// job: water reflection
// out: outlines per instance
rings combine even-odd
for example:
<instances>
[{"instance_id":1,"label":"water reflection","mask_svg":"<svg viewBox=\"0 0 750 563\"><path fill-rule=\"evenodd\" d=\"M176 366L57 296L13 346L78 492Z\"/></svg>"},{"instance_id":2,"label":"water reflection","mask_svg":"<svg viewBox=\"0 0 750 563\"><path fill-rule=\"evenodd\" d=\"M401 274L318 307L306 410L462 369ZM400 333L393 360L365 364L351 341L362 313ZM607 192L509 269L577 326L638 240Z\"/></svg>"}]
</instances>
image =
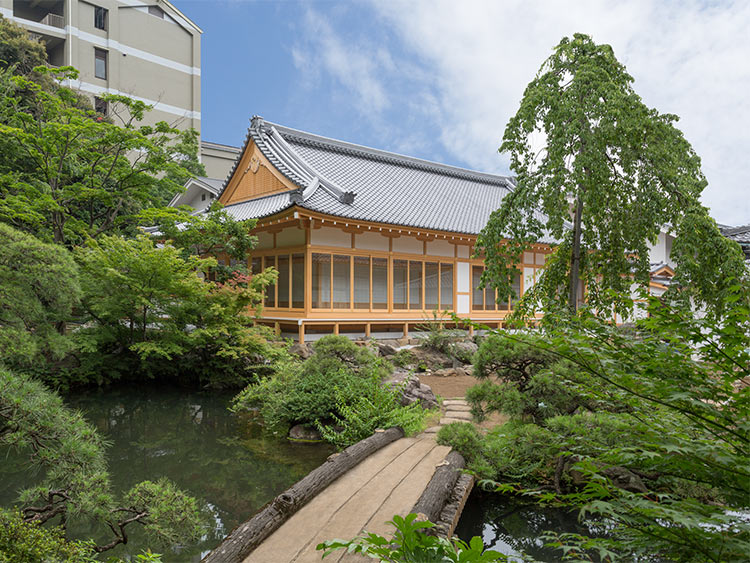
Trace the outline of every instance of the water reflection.
<instances>
[{"instance_id":1,"label":"water reflection","mask_svg":"<svg viewBox=\"0 0 750 563\"><path fill-rule=\"evenodd\" d=\"M165 554L164 561L199 561L201 555L217 545L226 534L277 495L325 460L332 451L328 446L297 445L264 437L259 426L248 417L233 415L226 410L232 393L189 393L182 390L155 388L140 388L81 394L67 399L68 404L81 410L112 445L107 452L114 491L121 492L143 480L167 477L190 494L204 501L214 523L212 531L196 545L154 549ZM18 490L34 483L39 477L28 474L26 456L0 451L3 461L0 465L0 505L9 506L16 499ZM105 531L84 522L71 522L68 528L75 537L96 537L103 541L108 536ZM136 554L146 547L145 539L138 529L130 529L131 539L127 546L120 546L110 553L118 555Z\"/></svg>"},{"instance_id":2,"label":"water reflection","mask_svg":"<svg viewBox=\"0 0 750 563\"><path fill-rule=\"evenodd\" d=\"M470 495L457 527L455 534L465 542L477 535L482 537L486 548L493 549L510 556L512 561L522 561L521 554L525 553L540 562L560 562L560 552L544 547L544 542L539 539L542 534L549 531L574 533L592 535L593 530L578 521L577 512L558 508L545 508L532 504L524 503L513 497L475 489Z\"/></svg>"}]
</instances>

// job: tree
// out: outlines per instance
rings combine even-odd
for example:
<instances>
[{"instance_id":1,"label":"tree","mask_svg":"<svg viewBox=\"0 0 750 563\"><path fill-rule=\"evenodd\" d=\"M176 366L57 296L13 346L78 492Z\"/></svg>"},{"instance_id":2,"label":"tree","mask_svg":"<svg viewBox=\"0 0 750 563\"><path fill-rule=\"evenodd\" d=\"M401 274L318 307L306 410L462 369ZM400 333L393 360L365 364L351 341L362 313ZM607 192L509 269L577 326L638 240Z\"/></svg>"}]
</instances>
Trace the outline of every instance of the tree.
<instances>
[{"instance_id":1,"label":"tree","mask_svg":"<svg viewBox=\"0 0 750 563\"><path fill-rule=\"evenodd\" d=\"M72 349L71 339L65 335L65 322L71 318L73 308L78 304L81 294L78 276L78 269L70 253L62 247L42 242L30 235L0 223L0 237L4 243L0 247L0 354L3 364L28 370L60 359Z\"/></svg>"},{"instance_id":2,"label":"tree","mask_svg":"<svg viewBox=\"0 0 750 563\"><path fill-rule=\"evenodd\" d=\"M145 209L139 216L142 225L157 225L153 234L155 240L167 241L180 250L185 258L192 256L212 256L225 255L228 259L214 266L213 270L217 275L218 281L227 281L236 272L243 274L247 272L247 257L257 243L257 237L250 234L257 223L257 219L237 220L226 212L220 203L214 202L205 213L197 214L189 206Z\"/></svg>"},{"instance_id":3,"label":"tree","mask_svg":"<svg viewBox=\"0 0 750 563\"><path fill-rule=\"evenodd\" d=\"M653 297L648 301L649 318L640 321L636 331L626 331L586 313L564 322L552 322L543 335L527 333L499 333L498 337L515 347L525 346L568 363L575 369L559 374L575 393L600 406L595 413L574 413L525 424L518 420L489 435L487 444L457 436L479 454L479 460L469 460L470 467L490 466L503 491L519 492L539 501L579 507L581 519L603 524L611 537L601 540L568 535L548 537L557 546L580 555L582 546L602 548L611 561L618 555L628 560L744 562L750 547L750 521L735 514L746 510L750 489L750 311L746 304L750 287L737 285L727 288L724 314L720 320L711 315L698 319Z\"/></svg>"},{"instance_id":4,"label":"tree","mask_svg":"<svg viewBox=\"0 0 750 563\"><path fill-rule=\"evenodd\" d=\"M151 107L142 102L118 95L103 96L121 124L110 122L92 110L80 107L76 92L58 85L51 90L26 77L14 75L7 69L0 72L0 180L0 220L35 234L40 238L71 247L106 233L135 232L136 214L144 208L163 205L180 189L191 173L185 167L194 167L196 155L182 151L196 151L195 133L181 133L164 122L149 126L139 124ZM75 77L76 72L68 66L57 70L37 67L36 72L58 80Z\"/></svg>"},{"instance_id":5,"label":"tree","mask_svg":"<svg viewBox=\"0 0 750 563\"><path fill-rule=\"evenodd\" d=\"M30 74L35 67L46 64L47 58L45 47L41 42L30 39L28 31L20 26L13 24L0 15L0 68L16 67L17 71L22 74Z\"/></svg>"},{"instance_id":6,"label":"tree","mask_svg":"<svg viewBox=\"0 0 750 563\"><path fill-rule=\"evenodd\" d=\"M124 375L131 377L176 377L182 380L196 379L203 384L237 386L245 383L255 375L268 371L272 362L283 351L279 345L270 343L270 334L261 327L254 326L255 312L262 300L262 290L275 276L268 271L254 276L236 275L224 283L205 282L205 275L216 263L215 259L183 255L182 251L168 244L157 244L145 234L132 239L105 235L74 252L82 273L83 307L93 320L89 327L77 331L76 337L81 348L85 370L97 376L103 370L111 380Z\"/></svg>"},{"instance_id":7,"label":"tree","mask_svg":"<svg viewBox=\"0 0 750 563\"><path fill-rule=\"evenodd\" d=\"M58 518L64 526L67 519L73 517L89 518L102 522L112 531L113 539L104 545L94 546L94 551L103 552L128 541L127 530L136 522L143 526L152 541L167 545L200 537L204 525L196 501L179 490L165 478L156 482L145 481L137 484L119 499L112 494L106 465L104 441L82 415L65 407L60 397L29 377L0 369L0 445L18 448L29 452L30 470L44 473L41 483L20 493L24 521L42 524Z\"/></svg>"},{"instance_id":8,"label":"tree","mask_svg":"<svg viewBox=\"0 0 750 563\"><path fill-rule=\"evenodd\" d=\"M662 225L678 225L684 210L695 205L705 183L699 158L674 124L678 117L648 108L632 88L633 80L608 45L597 45L585 34L563 39L525 90L519 110L506 127L500 151L509 153L511 169L517 174L517 185L490 218L477 241L477 250L485 253L487 268L481 282L496 287L501 300L512 294L511 283L524 249L544 236L553 236L560 244L526 305L539 298L547 305L565 300L570 309L576 311L585 285L587 303L600 310L627 312L629 300L616 298L628 294L632 281L647 286L649 271L649 242L654 243Z\"/></svg>"}]
</instances>

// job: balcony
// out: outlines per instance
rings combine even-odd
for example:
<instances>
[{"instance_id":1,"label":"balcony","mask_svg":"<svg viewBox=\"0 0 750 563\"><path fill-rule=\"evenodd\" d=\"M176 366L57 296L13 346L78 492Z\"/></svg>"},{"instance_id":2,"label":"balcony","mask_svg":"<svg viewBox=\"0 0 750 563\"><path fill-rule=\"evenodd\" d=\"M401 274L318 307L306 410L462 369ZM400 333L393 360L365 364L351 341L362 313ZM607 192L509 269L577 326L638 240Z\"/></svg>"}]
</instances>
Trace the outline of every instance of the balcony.
<instances>
[{"instance_id":1,"label":"balcony","mask_svg":"<svg viewBox=\"0 0 750 563\"><path fill-rule=\"evenodd\" d=\"M64 11L65 7L65 0L14 0L13 5L13 13L14 17L26 20L31 23L36 23L60 29L64 29L65 25Z\"/></svg>"}]
</instances>

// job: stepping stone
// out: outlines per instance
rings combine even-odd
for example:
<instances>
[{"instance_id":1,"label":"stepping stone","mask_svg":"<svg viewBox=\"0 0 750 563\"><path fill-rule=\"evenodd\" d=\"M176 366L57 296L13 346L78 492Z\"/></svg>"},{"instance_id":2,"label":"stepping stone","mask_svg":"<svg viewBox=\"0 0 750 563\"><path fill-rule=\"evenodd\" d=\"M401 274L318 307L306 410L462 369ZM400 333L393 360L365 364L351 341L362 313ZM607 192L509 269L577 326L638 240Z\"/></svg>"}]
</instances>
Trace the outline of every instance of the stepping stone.
<instances>
[{"instance_id":1,"label":"stepping stone","mask_svg":"<svg viewBox=\"0 0 750 563\"><path fill-rule=\"evenodd\" d=\"M468 405L468 403L464 400L460 399L456 400L457 399L452 399L450 400L444 400L443 403L444 406L457 405Z\"/></svg>"},{"instance_id":2,"label":"stepping stone","mask_svg":"<svg viewBox=\"0 0 750 563\"><path fill-rule=\"evenodd\" d=\"M463 412L470 412L472 408L468 405L449 405L446 409L446 411L450 412L454 411Z\"/></svg>"},{"instance_id":3,"label":"stepping stone","mask_svg":"<svg viewBox=\"0 0 750 563\"><path fill-rule=\"evenodd\" d=\"M440 430L440 426L434 426L429 428L424 431L425 434L434 434L438 432Z\"/></svg>"},{"instance_id":4,"label":"stepping stone","mask_svg":"<svg viewBox=\"0 0 750 563\"><path fill-rule=\"evenodd\" d=\"M440 419L440 426L450 424L456 422L466 423L470 423L470 421L469 420L450 417L445 417Z\"/></svg>"},{"instance_id":5,"label":"stepping stone","mask_svg":"<svg viewBox=\"0 0 750 563\"><path fill-rule=\"evenodd\" d=\"M469 412L447 411L449 412L444 413L444 417L449 418L454 418L464 420L472 421L474 416Z\"/></svg>"}]
</instances>

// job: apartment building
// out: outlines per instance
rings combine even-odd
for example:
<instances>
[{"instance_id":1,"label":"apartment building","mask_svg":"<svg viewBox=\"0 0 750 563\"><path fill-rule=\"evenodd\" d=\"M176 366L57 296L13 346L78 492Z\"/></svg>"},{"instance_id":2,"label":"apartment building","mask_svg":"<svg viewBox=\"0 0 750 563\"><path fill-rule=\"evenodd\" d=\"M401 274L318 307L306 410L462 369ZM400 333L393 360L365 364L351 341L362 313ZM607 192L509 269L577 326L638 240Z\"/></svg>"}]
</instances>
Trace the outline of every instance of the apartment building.
<instances>
[{"instance_id":1,"label":"apartment building","mask_svg":"<svg viewBox=\"0 0 750 563\"><path fill-rule=\"evenodd\" d=\"M122 94L155 106L145 120L150 124L162 120L181 128L193 128L201 132L201 29L167 0L0 0L0 15L26 28L46 44L50 64L57 66L70 65L80 70L79 79L70 85L90 94L99 111L108 111L107 107L98 97L104 93Z\"/></svg>"}]
</instances>

